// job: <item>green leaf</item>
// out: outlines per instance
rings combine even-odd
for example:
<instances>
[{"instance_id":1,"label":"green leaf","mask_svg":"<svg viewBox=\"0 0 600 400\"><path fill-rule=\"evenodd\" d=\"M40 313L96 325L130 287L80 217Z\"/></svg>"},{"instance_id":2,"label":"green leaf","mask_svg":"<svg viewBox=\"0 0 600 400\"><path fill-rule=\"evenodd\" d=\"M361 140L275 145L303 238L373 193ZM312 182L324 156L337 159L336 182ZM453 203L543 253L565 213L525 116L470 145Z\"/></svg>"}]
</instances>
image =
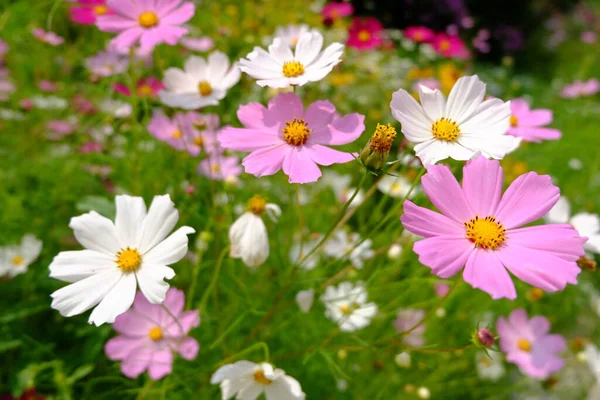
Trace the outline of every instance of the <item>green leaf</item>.
<instances>
[{"instance_id":1,"label":"green leaf","mask_svg":"<svg viewBox=\"0 0 600 400\"><path fill-rule=\"evenodd\" d=\"M69 386L72 385L77 381L82 378L83 378L91 373L94 369L94 365L90 364L85 364L76 369L69 377L67 380L67 383Z\"/></svg>"}]
</instances>

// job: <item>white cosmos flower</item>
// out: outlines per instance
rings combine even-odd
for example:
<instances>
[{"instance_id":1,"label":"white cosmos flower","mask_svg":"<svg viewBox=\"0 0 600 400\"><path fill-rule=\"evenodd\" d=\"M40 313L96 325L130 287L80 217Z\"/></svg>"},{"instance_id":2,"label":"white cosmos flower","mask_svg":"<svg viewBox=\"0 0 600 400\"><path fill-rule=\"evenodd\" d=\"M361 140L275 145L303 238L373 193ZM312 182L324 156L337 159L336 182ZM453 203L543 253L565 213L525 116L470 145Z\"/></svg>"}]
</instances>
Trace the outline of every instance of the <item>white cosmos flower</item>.
<instances>
[{"instance_id":1,"label":"white cosmos flower","mask_svg":"<svg viewBox=\"0 0 600 400\"><path fill-rule=\"evenodd\" d=\"M42 249L43 243L33 235L27 234L22 239L20 244L12 246L0 247L0 277L5 276L12 278L20 274L27 272L29 265L37 259Z\"/></svg>"},{"instance_id":2,"label":"white cosmos flower","mask_svg":"<svg viewBox=\"0 0 600 400\"><path fill-rule=\"evenodd\" d=\"M511 114L510 103L497 99L484 100L486 85L475 76L461 77L453 87L447 100L441 92L419 85L420 105L406 90L401 89L393 94L390 106L394 117L402 124L402 131L409 141L417 143L414 148L417 155L425 165L430 165L449 157L458 160L470 160L477 151L488 158L501 159L518 145L516 138L505 133L509 127Z\"/></svg>"},{"instance_id":3,"label":"white cosmos flower","mask_svg":"<svg viewBox=\"0 0 600 400\"><path fill-rule=\"evenodd\" d=\"M590 343L585 346L584 355L585 353L585 359L588 365L590 371L593 376L597 382L600 382L600 351L596 345Z\"/></svg>"},{"instance_id":4,"label":"white cosmos flower","mask_svg":"<svg viewBox=\"0 0 600 400\"><path fill-rule=\"evenodd\" d=\"M270 250L268 236L266 227L261 217L265 212L274 222L281 214L281 209L277 205L270 203L266 203L265 199L255 194L249 201L248 211L241 215L232 225L229 230L230 250L230 256L233 258L241 258L244 263L249 267L253 268L258 266L265 262L269 255Z\"/></svg>"},{"instance_id":5,"label":"white cosmos flower","mask_svg":"<svg viewBox=\"0 0 600 400\"><path fill-rule=\"evenodd\" d=\"M321 299L326 307L325 315L339 325L341 330L347 332L353 332L368 326L378 310L376 303L367 303L367 293L362 282L357 282L355 287L349 282L342 282L338 287L332 286L327 287Z\"/></svg>"},{"instance_id":6,"label":"white cosmos flower","mask_svg":"<svg viewBox=\"0 0 600 400\"><path fill-rule=\"evenodd\" d=\"M322 52L323 38L318 31L302 33L293 53L286 39L276 38L268 48L268 52L259 47L255 47L253 51L247 55L247 59L240 60L240 69L257 80L257 84L261 86L268 86L272 88L283 88L292 85L302 86L308 82L315 82L322 79L341 61L344 45L337 43L333 43Z\"/></svg>"},{"instance_id":7,"label":"white cosmos flower","mask_svg":"<svg viewBox=\"0 0 600 400\"><path fill-rule=\"evenodd\" d=\"M305 313L309 312L313 304L314 298L314 293L315 293L314 289L309 289L307 290L303 290L298 292L295 298L297 304L301 311Z\"/></svg>"},{"instance_id":8,"label":"white cosmos flower","mask_svg":"<svg viewBox=\"0 0 600 400\"><path fill-rule=\"evenodd\" d=\"M585 250L593 253L600 254L600 218L598 215L585 212L579 213L571 216L571 206L567 198L563 196L561 196L556 204L548 213L545 218L548 222L553 223L563 224L567 223L572 225L578 232L580 236L589 238L588 240L584 245Z\"/></svg>"},{"instance_id":9,"label":"white cosmos flower","mask_svg":"<svg viewBox=\"0 0 600 400\"><path fill-rule=\"evenodd\" d=\"M290 47L294 47L297 45L302 34L309 31L309 27L305 24L296 25L292 24L281 26L277 27L275 31L275 37L283 39ZM313 32L317 32L315 29Z\"/></svg>"},{"instance_id":10,"label":"white cosmos flower","mask_svg":"<svg viewBox=\"0 0 600 400\"><path fill-rule=\"evenodd\" d=\"M185 226L170 234L180 217L169 195L155 196L148 211L142 197L116 196L116 215L115 222L93 211L71 219L69 226L73 229L75 237L85 250L60 252L50 264L50 277L73 283L58 290L51 295L53 299L51 306L67 317L78 315L95 306L88 320L98 326L106 322L113 322L117 316L128 310L133 302L138 286L150 303L161 304L170 285L162 279L172 279L176 273L168 265L175 263L182 259L187 251L188 240L187 235L196 232L192 228Z\"/></svg>"},{"instance_id":11,"label":"white cosmos flower","mask_svg":"<svg viewBox=\"0 0 600 400\"><path fill-rule=\"evenodd\" d=\"M264 363L258 364L247 361L238 361L238 362L220 367L211 377L211 384L220 384L222 395L222 400L228 400L234 397L239 400L256 400L261 394L265 394L266 400L304 400L306 396L297 380L291 377L286 375L282 369L275 369L270 364Z\"/></svg>"},{"instance_id":12,"label":"white cosmos flower","mask_svg":"<svg viewBox=\"0 0 600 400\"><path fill-rule=\"evenodd\" d=\"M212 105L217 105L225 96L228 90L239 81L241 73L237 65L230 66L230 62L227 56L218 50L209 55L208 59L196 56L189 57L184 64L184 69L172 68L167 69L164 74L164 81L165 89L159 92L160 101L171 107L177 107L190 110Z\"/></svg>"},{"instance_id":13,"label":"white cosmos flower","mask_svg":"<svg viewBox=\"0 0 600 400\"><path fill-rule=\"evenodd\" d=\"M505 373L505 368L503 364L502 358L502 354L498 352L488 351L489 356L482 352L476 352L476 365L477 371L479 378L486 380L495 381L499 380Z\"/></svg>"},{"instance_id":14,"label":"white cosmos flower","mask_svg":"<svg viewBox=\"0 0 600 400\"><path fill-rule=\"evenodd\" d=\"M405 198L411 189L412 183L407 179L403 176L394 176L386 175L379 180L377 187L381 192L394 198ZM420 191L416 186L409 195L408 199L412 199Z\"/></svg>"},{"instance_id":15,"label":"white cosmos flower","mask_svg":"<svg viewBox=\"0 0 600 400\"><path fill-rule=\"evenodd\" d=\"M334 258L339 258L348 257L354 267L361 269L364 265L364 260L374 257L375 253L371 248L372 243L371 239L367 239L360 244L358 244L361 240L359 233L351 233L350 235L344 230L337 230L327 242L325 243L324 250L327 255Z\"/></svg>"}]
</instances>

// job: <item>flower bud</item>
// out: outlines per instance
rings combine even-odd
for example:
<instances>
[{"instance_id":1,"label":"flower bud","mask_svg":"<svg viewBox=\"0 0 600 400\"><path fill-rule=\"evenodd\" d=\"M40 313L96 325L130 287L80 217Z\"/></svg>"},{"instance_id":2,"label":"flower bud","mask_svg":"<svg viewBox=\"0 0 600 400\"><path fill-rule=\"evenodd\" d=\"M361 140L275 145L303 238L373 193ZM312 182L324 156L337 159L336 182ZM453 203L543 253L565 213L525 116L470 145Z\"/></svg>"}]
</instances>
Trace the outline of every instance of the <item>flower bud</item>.
<instances>
[{"instance_id":1,"label":"flower bud","mask_svg":"<svg viewBox=\"0 0 600 400\"><path fill-rule=\"evenodd\" d=\"M376 130L363 149L360 155L360 159L366 167L372 170L377 171L381 170L386 164L392 144L397 134L395 128L391 124L385 125L378 124Z\"/></svg>"},{"instance_id":2,"label":"flower bud","mask_svg":"<svg viewBox=\"0 0 600 400\"><path fill-rule=\"evenodd\" d=\"M583 269L586 269L591 271L595 271L596 269L596 262L592 259L582 256L577 261L578 266Z\"/></svg>"},{"instance_id":3,"label":"flower bud","mask_svg":"<svg viewBox=\"0 0 600 400\"><path fill-rule=\"evenodd\" d=\"M494 344L495 340L493 333L489 330L485 328L479 328L476 332L475 336L476 344L478 344L484 347L490 347Z\"/></svg>"}]
</instances>

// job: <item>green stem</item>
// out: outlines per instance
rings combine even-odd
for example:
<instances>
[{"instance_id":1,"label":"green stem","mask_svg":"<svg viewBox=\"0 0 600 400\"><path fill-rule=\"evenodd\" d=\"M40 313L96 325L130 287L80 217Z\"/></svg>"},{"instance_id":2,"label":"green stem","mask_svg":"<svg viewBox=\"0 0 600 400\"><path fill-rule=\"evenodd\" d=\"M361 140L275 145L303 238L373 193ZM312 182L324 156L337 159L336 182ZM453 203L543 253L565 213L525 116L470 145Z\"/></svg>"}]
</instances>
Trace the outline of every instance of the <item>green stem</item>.
<instances>
[{"instance_id":1,"label":"green stem","mask_svg":"<svg viewBox=\"0 0 600 400\"><path fill-rule=\"evenodd\" d=\"M258 342L241 351L223 360L220 364L221 365L227 364L231 361L260 347L263 349L264 358L265 358L264 362L269 362L270 358L269 350L268 345L264 342Z\"/></svg>"},{"instance_id":2,"label":"green stem","mask_svg":"<svg viewBox=\"0 0 600 400\"><path fill-rule=\"evenodd\" d=\"M224 258L230 248L225 247L222 251L217 261L213 275L210 283L203 295L199 304L198 308L201 313L205 310L206 304L211 293L216 285Z\"/></svg>"}]
</instances>

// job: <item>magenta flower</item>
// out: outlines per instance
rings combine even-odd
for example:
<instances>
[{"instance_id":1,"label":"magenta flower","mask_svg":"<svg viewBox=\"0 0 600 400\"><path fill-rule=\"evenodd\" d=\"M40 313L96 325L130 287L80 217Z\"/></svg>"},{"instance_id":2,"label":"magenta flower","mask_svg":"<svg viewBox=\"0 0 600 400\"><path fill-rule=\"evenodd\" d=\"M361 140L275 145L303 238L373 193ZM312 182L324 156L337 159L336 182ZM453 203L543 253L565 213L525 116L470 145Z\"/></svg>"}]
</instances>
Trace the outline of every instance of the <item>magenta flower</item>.
<instances>
[{"instance_id":1,"label":"magenta flower","mask_svg":"<svg viewBox=\"0 0 600 400\"><path fill-rule=\"evenodd\" d=\"M299 97L292 93L283 93L271 100L267 108L257 103L250 103L239 108L237 114L245 128L224 128L217 137L223 148L243 152L252 152L242 160L245 172L260 177L274 174L281 169L289 176L289 183L302 183L315 182L322 175L317 164L327 166L337 163L345 163L354 160L353 154L331 149L326 145L341 145L350 143L357 139L364 130L364 116L356 113L341 117L336 114L335 106L328 101L318 101L313 103L305 110Z\"/></svg>"},{"instance_id":2,"label":"magenta flower","mask_svg":"<svg viewBox=\"0 0 600 400\"><path fill-rule=\"evenodd\" d=\"M354 9L351 3L345 2L330 2L323 7L321 13L323 19L328 20L334 21L340 18L352 15L354 13Z\"/></svg>"},{"instance_id":3,"label":"magenta flower","mask_svg":"<svg viewBox=\"0 0 600 400\"><path fill-rule=\"evenodd\" d=\"M158 78L152 77L146 77L139 80L136 87L137 96L142 97L157 98L158 92L164 88L163 84ZM131 96L131 90L125 85L121 83L116 83L112 86L114 91L128 97Z\"/></svg>"},{"instance_id":4,"label":"magenta flower","mask_svg":"<svg viewBox=\"0 0 600 400\"><path fill-rule=\"evenodd\" d=\"M106 0L77 0L78 6L71 7L69 10L69 16L72 21L79 24L88 25L94 25L98 16L109 14L113 13L106 5Z\"/></svg>"},{"instance_id":5,"label":"magenta flower","mask_svg":"<svg viewBox=\"0 0 600 400\"><path fill-rule=\"evenodd\" d=\"M462 40L458 36L454 35L450 35L443 33L438 33L434 39L432 44L437 53L445 57L452 58L460 59L464 59L469 57L469 52Z\"/></svg>"},{"instance_id":6,"label":"magenta flower","mask_svg":"<svg viewBox=\"0 0 600 400\"><path fill-rule=\"evenodd\" d=\"M500 317L497 323L497 329L501 349L506 355L506 360L517 365L522 372L534 378L545 379L563 368L565 362L557 355L566 349L566 340L559 334L549 334L550 324L547 318L539 315L529 319L524 309L518 309L513 311L507 319Z\"/></svg>"},{"instance_id":7,"label":"magenta flower","mask_svg":"<svg viewBox=\"0 0 600 400\"><path fill-rule=\"evenodd\" d=\"M200 162L197 170L199 174L214 180L220 180L235 181L238 176L243 172L238 158L234 156L227 156L223 155L222 151L213 151L210 155L210 157Z\"/></svg>"},{"instance_id":8,"label":"magenta flower","mask_svg":"<svg viewBox=\"0 0 600 400\"><path fill-rule=\"evenodd\" d=\"M510 119L511 125L507 132L510 135L521 138L525 141L539 143L543 140L557 140L563 135L559 130L542 127L552 122L553 116L552 111L547 109L539 109L531 110L528 104L522 99L514 99L510 101L512 114Z\"/></svg>"},{"instance_id":9,"label":"magenta flower","mask_svg":"<svg viewBox=\"0 0 600 400\"><path fill-rule=\"evenodd\" d=\"M463 169L463 182L461 187L446 165L429 166L422 180L423 190L442 214L415 205L410 201L404 202L404 213L400 220L409 232L426 237L414 244L414 250L419 256L419 261L430 268L434 274L442 278L447 278L457 274L464 266L463 277L467 283L488 293L495 299L504 298L515 299L517 295L514 285L506 269L521 280L549 292L561 290L569 283L576 284L579 271L576 260L584 254L583 245L588 238L582 238L572 226L567 224L552 224L540 226L519 227L537 220L546 215L558 200L560 192L551 182L550 176L541 176L532 171L517 178L502 195L503 171L498 161L481 156L468 162Z\"/></svg>"},{"instance_id":10,"label":"magenta flower","mask_svg":"<svg viewBox=\"0 0 600 400\"><path fill-rule=\"evenodd\" d=\"M32 34L39 40L45 43L49 44L53 46L57 46L64 43L64 39L53 32L47 32L40 28L36 28L32 30Z\"/></svg>"},{"instance_id":11,"label":"magenta flower","mask_svg":"<svg viewBox=\"0 0 600 400\"><path fill-rule=\"evenodd\" d=\"M174 46L189 30L180 26L190 20L194 16L195 8L193 3L180 0L107 0L107 6L115 13L98 16L96 24L101 31L120 34L110 42L117 51L127 51L138 42L140 43L140 51L144 53L152 51L157 44L164 43Z\"/></svg>"},{"instance_id":12,"label":"magenta flower","mask_svg":"<svg viewBox=\"0 0 600 400\"><path fill-rule=\"evenodd\" d=\"M119 335L109 340L105 346L105 353L110 360L121 360L121 371L127 378L134 378L147 370L151 379L158 380L171 373L174 353L178 353L187 360L193 360L197 355L199 348L198 342L188 335L189 331L199 325L200 319L198 310L183 311L185 300L184 293L176 288L170 288L162 305L150 303L141 292L137 292L132 308L117 317L113 325Z\"/></svg>"},{"instance_id":13,"label":"magenta flower","mask_svg":"<svg viewBox=\"0 0 600 400\"><path fill-rule=\"evenodd\" d=\"M368 17L366 18L354 18L351 26L349 29L349 36L347 42L347 46L362 50L372 50L381 47L383 40L382 36L383 30L382 24L374 17Z\"/></svg>"},{"instance_id":14,"label":"magenta flower","mask_svg":"<svg viewBox=\"0 0 600 400\"><path fill-rule=\"evenodd\" d=\"M423 310L409 309L398 312L397 317L394 323L395 328L398 333L402 333L411 329L425 318L425 313ZM426 328L424 324L420 324L419 326L409 333L402 336L403 343L409 346L416 347L422 347L426 341L423 336Z\"/></svg>"},{"instance_id":15,"label":"magenta flower","mask_svg":"<svg viewBox=\"0 0 600 400\"><path fill-rule=\"evenodd\" d=\"M404 32L404 36L410 40L417 43L431 43L435 37L435 32L429 28L422 26L412 26L407 28Z\"/></svg>"},{"instance_id":16,"label":"magenta flower","mask_svg":"<svg viewBox=\"0 0 600 400\"><path fill-rule=\"evenodd\" d=\"M42 91L47 92L55 92L58 90L58 86L56 83L46 80L41 80L38 84L38 86Z\"/></svg>"}]
</instances>

